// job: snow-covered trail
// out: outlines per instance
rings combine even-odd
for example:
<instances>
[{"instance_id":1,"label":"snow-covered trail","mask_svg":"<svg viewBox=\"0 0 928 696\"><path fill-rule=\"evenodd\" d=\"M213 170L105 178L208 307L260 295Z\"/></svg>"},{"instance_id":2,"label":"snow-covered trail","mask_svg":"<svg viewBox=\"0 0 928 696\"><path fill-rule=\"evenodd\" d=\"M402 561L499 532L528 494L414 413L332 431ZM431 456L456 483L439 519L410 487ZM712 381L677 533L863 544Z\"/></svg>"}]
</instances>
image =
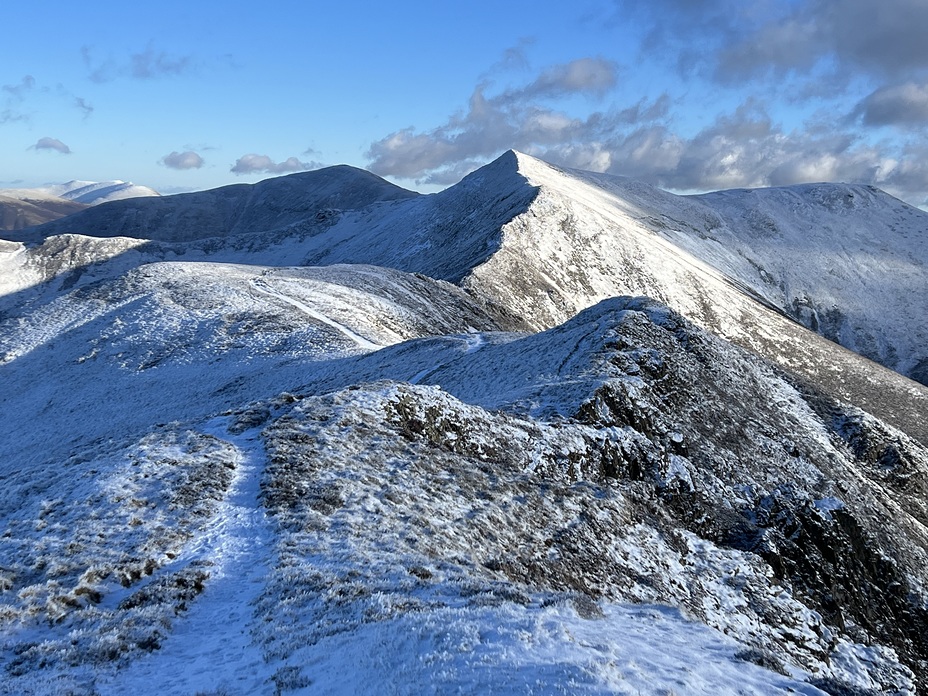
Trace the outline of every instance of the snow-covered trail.
<instances>
[{"instance_id":1,"label":"snow-covered trail","mask_svg":"<svg viewBox=\"0 0 928 696\"><path fill-rule=\"evenodd\" d=\"M276 298L293 306L312 318L334 329L355 343L362 349L372 351L379 350L385 346L374 343L353 331L348 327L335 321L305 304L272 288L263 278L255 278L250 281L252 287L260 293Z\"/></svg>"},{"instance_id":2,"label":"snow-covered trail","mask_svg":"<svg viewBox=\"0 0 928 696\"><path fill-rule=\"evenodd\" d=\"M252 641L253 606L265 587L272 561L273 534L259 498L260 486L266 459L258 428L234 436L227 431L227 418L218 418L206 424L202 431L236 445L240 456L232 485L209 528L191 544L175 566L204 562L202 569L210 574L203 593L191 603L189 611L177 618L159 650L135 660L117 671L98 675L95 687L100 694L149 693L156 684L160 693L266 693L271 674L259 648Z\"/></svg>"},{"instance_id":3,"label":"snow-covered trail","mask_svg":"<svg viewBox=\"0 0 928 696\"><path fill-rule=\"evenodd\" d=\"M464 347L462 354L466 355L480 350L486 343L485 337L480 333L466 333L443 337L446 339L462 343ZM446 367L460 356L455 356L453 359L433 364L417 373L408 380L410 384L422 384L422 381L434 373Z\"/></svg>"}]
</instances>

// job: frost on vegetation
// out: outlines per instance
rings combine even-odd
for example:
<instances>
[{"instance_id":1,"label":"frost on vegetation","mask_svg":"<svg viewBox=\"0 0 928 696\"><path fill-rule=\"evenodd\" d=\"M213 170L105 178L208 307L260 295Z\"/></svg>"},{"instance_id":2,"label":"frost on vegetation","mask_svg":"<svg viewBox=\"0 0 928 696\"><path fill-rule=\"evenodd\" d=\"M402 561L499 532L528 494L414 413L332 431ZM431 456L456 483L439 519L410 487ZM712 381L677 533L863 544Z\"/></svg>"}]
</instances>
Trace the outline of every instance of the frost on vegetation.
<instances>
[{"instance_id":1,"label":"frost on vegetation","mask_svg":"<svg viewBox=\"0 0 928 696\"><path fill-rule=\"evenodd\" d=\"M270 459L261 497L278 525L278 564L257 609L267 629L257 636L269 660L284 660L326 638L399 616L458 607L530 607L559 596L596 615L598 602L667 603L681 608L686 615L733 636L780 669L830 676L833 651L867 665L859 646L839 634L759 555L712 542L680 527L683 503L698 485L703 495L711 481L680 478L695 468L685 456L668 453L659 442L626 425L597 426L575 422L543 423L465 405L439 389L386 383L302 399L264 430ZM911 684L909 672L886 650L867 673L874 685Z\"/></svg>"},{"instance_id":2,"label":"frost on vegetation","mask_svg":"<svg viewBox=\"0 0 928 696\"><path fill-rule=\"evenodd\" d=\"M0 543L0 556L3 560L0 611L6 669L11 676L22 676L41 668L107 662L158 648L174 621L203 590L211 572L209 560L185 560L185 547L205 528L232 479L238 456L229 443L192 431L163 430L152 433L132 447L86 460L67 463L55 488L56 498L38 501L28 498L4 520ZM7 496L19 494L8 489Z\"/></svg>"}]
</instances>

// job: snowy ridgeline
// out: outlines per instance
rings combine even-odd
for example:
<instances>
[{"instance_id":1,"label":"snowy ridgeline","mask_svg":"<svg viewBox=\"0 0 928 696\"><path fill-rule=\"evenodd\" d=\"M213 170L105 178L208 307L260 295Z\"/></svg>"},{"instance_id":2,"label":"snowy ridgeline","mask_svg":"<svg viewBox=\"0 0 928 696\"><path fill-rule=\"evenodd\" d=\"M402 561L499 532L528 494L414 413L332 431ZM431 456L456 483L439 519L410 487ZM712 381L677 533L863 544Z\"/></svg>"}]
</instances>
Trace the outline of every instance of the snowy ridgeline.
<instances>
[{"instance_id":1,"label":"snowy ridgeline","mask_svg":"<svg viewBox=\"0 0 928 696\"><path fill-rule=\"evenodd\" d=\"M442 194L419 197L348 166L198 194L104 204L33 232L31 243L0 243L0 652L0 693L202 693L912 693L928 679L928 389L842 348L796 322L916 377L925 344L925 216L876 191L829 185L680 198L626 179L558 169L510 152Z\"/></svg>"},{"instance_id":2,"label":"snowy ridgeline","mask_svg":"<svg viewBox=\"0 0 928 696\"><path fill-rule=\"evenodd\" d=\"M439 194L418 197L359 169L339 167L198 193L117 201L53 222L30 233L32 241L48 241L1 260L3 291L11 292L64 272L108 272L94 263L116 256L111 272L132 264L163 260L213 261L281 266L357 263L385 266L461 284L490 301L529 331L551 328L599 301L617 295L648 295L670 305L701 326L735 341L757 321L742 314L745 302L767 307L866 357L921 382L928 383L928 281L928 214L870 187L822 184L679 197L630 179L557 168L512 151ZM146 240L132 244L112 238Z\"/></svg>"},{"instance_id":3,"label":"snowy ridgeline","mask_svg":"<svg viewBox=\"0 0 928 696\"><path fill-rule=\"evenodd\" d=\"M607 302L550 332L535 335L473 334L404 342L364 355L349 334L304 313L303 317L345 344L345 357L335 360L290 353L291 368L272 351L218 361L180 353L153 365L121 364L119 355L100 354L79 364L81 372L94 365L127 411L157 410L169 384L193 391L253 360L292 389L215 418L190 411L184 423L129 423L93 439L59 423L76 445L63 464L38 466L42 454L10 454L30 471L6 473L3 496L3 659L9 693L123 693L156 685L167 693L513 692L518 693L820 693L842 688L911 693L915 684L928 543L922 530L924 491L910 486L928 473L926 449L857 411L786 381L757 359L704 333L657 304L627 299ZM277 310L301 313L304 300L281 301L288 279L266 274L253 300L278 300ZM148 393L160 371L163 393ZM17 431L29 425L4 414ZM272 393L274 377L259 386Z\"/></svg>"}]
</instances>

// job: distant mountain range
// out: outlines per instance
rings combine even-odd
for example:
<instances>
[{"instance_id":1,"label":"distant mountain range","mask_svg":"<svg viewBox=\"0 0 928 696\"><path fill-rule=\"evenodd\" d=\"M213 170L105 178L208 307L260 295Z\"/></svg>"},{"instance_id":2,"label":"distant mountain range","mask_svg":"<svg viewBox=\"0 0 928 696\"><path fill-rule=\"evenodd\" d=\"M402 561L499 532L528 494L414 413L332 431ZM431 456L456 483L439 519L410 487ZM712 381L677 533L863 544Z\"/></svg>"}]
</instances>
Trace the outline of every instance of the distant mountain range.
<instances>
[{"instance_id":1,"label":"distant mountain range","mask_svg":"<svg viewBox=\"0 0 928 696\"><path fill-rule=\"evenodd\" d=\"M928 678L928 215L870 187L830 183L679 197L630 179L559 168L510 151L442 193L421 196L346 165L204 192L106 202L42 225L0 234L0 491L0 667L14 692L124 693L156 682L168 693L415 692L425 684L452 691L572 693L672 690L678 693L914 693Z\"/></svg>"}]
</instances>

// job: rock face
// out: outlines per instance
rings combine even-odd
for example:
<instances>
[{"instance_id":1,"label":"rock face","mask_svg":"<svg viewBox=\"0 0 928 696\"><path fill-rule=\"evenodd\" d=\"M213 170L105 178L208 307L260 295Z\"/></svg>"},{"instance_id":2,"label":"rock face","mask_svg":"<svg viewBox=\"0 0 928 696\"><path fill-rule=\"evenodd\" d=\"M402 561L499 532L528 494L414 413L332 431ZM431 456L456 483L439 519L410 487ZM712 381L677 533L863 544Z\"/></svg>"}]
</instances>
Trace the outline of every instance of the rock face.
<instances>
[{"instance_id":1,"label":"rock face","mask_svg":"<svg viewBox=\"0 0 928 696\"><path fill-rule=\"evenodd\" d=\"M882 220L915 239L918 216L873 191L824 186L681 199L626 180L560 170L512 152L439 195L417 196L345 167L210 193L198 203L176 197L102 205L80 215L103 226L96 235L37 232L36 242L0 242L0 423L0 682L13 693L126 693L158 681L167 692L411 692L411 684L468 692L600 692L914 694L928 684L928 389L805 328L797 320L844 327L830 337L846 340L872 308L841 304L842 321L812 301L820 281L801 286L811 302L786 307L801 279L769 257L779 242L789 250L802 220ZM925 296L917 293L870 328L904 363L911 358L898 332ZM848 283L828 285L841 303L872 268L847 258L829 266ZM145 237L117 236L131 220L128 205L145 206ZM880 263L919 264L888 241ZM901 271L899 286L880 291L888 303L912 277ZM810 248L845 245L824 233Z\"/></svg>"}]
</instances>

